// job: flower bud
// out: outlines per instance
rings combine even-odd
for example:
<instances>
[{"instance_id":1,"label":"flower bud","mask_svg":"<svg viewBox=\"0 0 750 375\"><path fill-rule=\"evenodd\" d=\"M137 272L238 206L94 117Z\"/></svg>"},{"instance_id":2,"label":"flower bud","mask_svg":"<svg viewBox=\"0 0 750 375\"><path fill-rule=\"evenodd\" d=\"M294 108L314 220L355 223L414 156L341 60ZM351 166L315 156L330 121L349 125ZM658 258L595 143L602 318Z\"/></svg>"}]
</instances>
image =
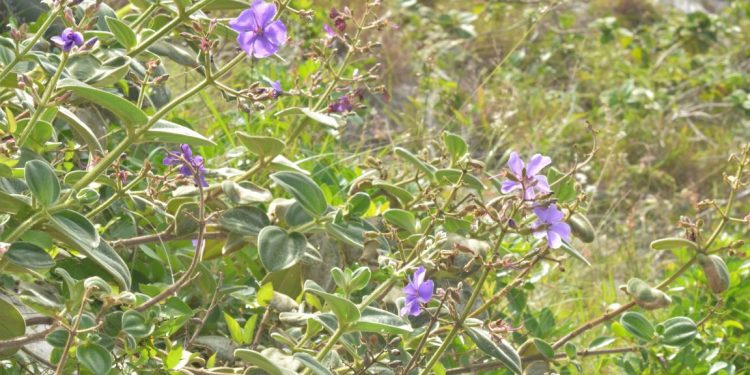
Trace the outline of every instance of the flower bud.
<instances>
[{"instance_id":1,"label":"flower bud","mask_svg":"<svg viewBox=\"0 0 750 375\"><path fill-rule=\"evenodd\" d=\"M639 306L647 310L651 310L668 306L671 302L671 298L660 290L651 287L645 282L637 278L633 278L629 280L626 290L628 294L631 295Z\"/></svg>"},{"instance_id":2,"label":"flower bud","mask_svg":"<svg viewBox=\"0 0 750 375\"><path fill-rule=\"evenodd\" d=\"M590 243L594 241L596 236L595 229L587 218L587 217L579 213L575 213L569 218L568 222L571 227L572 233L582 241L585 243Z\"/></svg>"},{"instance_id":3,"label":"flower bud","mask_svg":"<svg viewBox=\"0 0 750 375\"><path fill-rule=\"evenodd\" d=\"M66 8L64 12L64 19L67 24L71 25L75 25L77 23L76 22L71 9L70 8Z\"/></svg>"},{"instance_id":4,"label":"flower bud","mask_svg":"<svg viewBox=\"0 0 750 375\"><path fill-rule=\"evenodd\" d=\"M664 238L653 241L650 245L651 249L656 250L670 250L682 248L686 247L693 250L698 250L698 245L694 242L686 239L680 238L672 237L670 238Z\"/></svg>"},{"instance_id":5,"label":"flower bud","mask_svg":"<svg viewBox=\"0 0 750 375\"><path fill-rule=\"evenodd\" d=\"M709 287L714 294L719 294L728 289L730 282L730 276L726 265L720 257L716 255L710 255L706 256L701 254L698 257L698 261L702 268L707 279Z\"/></svg>"}]
</instances>

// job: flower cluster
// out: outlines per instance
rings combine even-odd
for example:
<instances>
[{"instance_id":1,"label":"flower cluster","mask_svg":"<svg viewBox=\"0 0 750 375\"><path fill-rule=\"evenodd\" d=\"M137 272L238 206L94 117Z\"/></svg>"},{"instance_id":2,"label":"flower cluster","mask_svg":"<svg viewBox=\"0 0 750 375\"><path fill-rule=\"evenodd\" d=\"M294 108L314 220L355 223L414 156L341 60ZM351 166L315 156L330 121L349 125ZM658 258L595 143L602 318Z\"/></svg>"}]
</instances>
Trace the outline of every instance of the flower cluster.
<instances>
[{"instance_id":1,"label":"flower cluster","mask_svg":"<svg viewBox=\"0 0 750 375\"><path fill-rule=\"evenodd\" d=\"M287 40L287 33L286 26L279 20L275 20L277 10L274 3L268 3L261 0L254 1L249 9L245 10L236 18L229 22L230 27L239 33L237 40L240 46L249 56L253 56L257 58L264 58L275 54L281 46L285 44Z\"/></svg>"},{"instance_id":2,"label":"flower cluster","mask_svg":"<svg viewBox=\"0 0 750 375\"><path fill-rule=\"evenodd\" d=\"M57 45L65 52L70 52L75 45L79 47L83 45L84 41L83 35L79 32L75 31L71 28L67 28L58 36L54 36L50 39Z\"/></svg>"},{"instance_id":3,"label":"flower cluster","mask_svg":"<svg viewBox=\"0 0 750 375\"><path fill-rule=\"evenodd\" d=\"M209 186L205 180L205 174L204 161L201 156L194 156L190 146L186 144L181 144L180 150L168 153L168 154L163 160L163 165L174 166L179 166L179 173L187 177L194 177L196 184L199 184L204 187Z\"/></svg>"}]
</instances>

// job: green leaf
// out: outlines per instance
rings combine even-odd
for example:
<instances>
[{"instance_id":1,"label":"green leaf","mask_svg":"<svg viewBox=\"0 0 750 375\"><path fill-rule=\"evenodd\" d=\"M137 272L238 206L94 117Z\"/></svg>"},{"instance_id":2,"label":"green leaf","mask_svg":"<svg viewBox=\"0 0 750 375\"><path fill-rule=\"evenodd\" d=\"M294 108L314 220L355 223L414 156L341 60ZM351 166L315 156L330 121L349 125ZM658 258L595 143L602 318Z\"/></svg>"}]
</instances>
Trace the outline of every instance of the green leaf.
<instances>
[{"instance_id":1,"label":"green leaf","mask_svg":"<svg viewBox=\"0 0 750 375\"><path fill-rule=\"evenodd\" d=\"M157 142L181 144L189 144L192 146L215 146L215 143L201 134L187 127L165 120L159 120L145 132L145 136L141 138L140 142L144 143L151 142Z\"/></svg>"},{"instance_id":2,"label":"green leaf","mask_svg":"<svg viewBox=\"0 0 750 375\"><path fill-rule=\"evenodd\" d=\"M246 236L258 236L261 230L271 224L264 210L256 207L242 206L229 209L224 212L219 219L219 224L225 229L230 232Z\"/></svg>"},{"instance_id":3,"label":"green leaf","mask_svg":"<svg viewBox=\"0 0 750 375\"><path fill-rule=\"evenodd\" d=\"M476 190L481 191L485 189L484 185L479 179L467 172L463 174L463 178L461 179L462 171L458 169L440 169L435 172L435 177L439 182L444 183L458 184L460 178L462 183L462 184Z\"/></svg>"},{"instance_id":4,"label":"green leaf","mask_svg":"<svg viewBox=\"0 0 750 375\"><path fill-rule=\"evenodd\" d=\"M199 214L199 205L194 202L186 202L179 206L174 216L175 217L174 222L175 227L174 231L175 235L180 236L186 235L197 232L199 228L199 224L197 218Z\"/></svg>"},{"instance_id":5,"label":"green leaf","mask_svg":"<svg viewBox=\"0 0 750 375\"><path fill-rule=\"evenodd\" d=\"M49 268L55 265L54 261L45 250L38 246L28 242L13 242L3 258L18 266L33 269L42 269Z\"/></svg>"},{"instance_id":6,"label":"green leaf","mask_svg":"<svg viewBox=\"0 0 750 375\"><path fill-rule=\"evenodd\" d=\"M103 63L91 54L76 54L71 56L65 68L71 73L71 77L96 87L108 87L114 85L126 76L130 69L131 59L123 54L110 59Z\"/></svg>"},{"instance_id":7,"label":"green leaf","mask_svg":"<svg viewBox=\"0 0 750 375\"><path fill-rule=\"evenodd\" d=\"M331 371L324 366L316 359L311 355L307 353L303 352L298 352L293 355L294 358L300 362L314 373L318 375L334 375Z\"/></svg>"},{"instance_id":8,"label":"green leaf","mask_svg":"<svg viewBox=\"0 0 750 375\"><path fill-rule=\"evenodd\" d=\"M569 342L565 344L564 349L566 356L570 359L575 359L577 356L577 347L574 343L570 342Z\"/></svg>"},{"instance_id":9,"label":"green leaf","mask_svg":"<svg viewBox=\"0 0 750 375\"><path fill-rule=\"evenodd\" d=\"M458 159L462 157L466 154L468 150L468 146L464 140L459 136L455 134L446 131L443 134L443 139L446 149L451 156L451 164L455 164Z\"/></svg>"},{"instance_id":10,"label":"green leaf","mask_svg":"<svg viewBox=\"0 0 750 375\"><path fill-rule=\"evenodd\" d=\"M360 312L356 306L348 300L343 298L326 292L318 284L311 280L306 280L304 286L304 290L324 299L328 304L342 326L346 326L359 320L361 316Z\"/></svg>"},{"instance_id":11,"label":"green leaf","mask_svg":"<svg viewBox=\"0 0 750 375\"><path fill-rule=\"evenodd\" d=\"M4 299L0 297L0 340L7 340L19 337L24 335L26 330L25 321L21 313L17 310L15 306ZM19 348L13 348L0 351L0 358L13 355Z\"/></svg>"},{"instance_id":12,"label":"green leaf","mask_svg":"<svg viewBox=\"0 0 750 375\"><path fill-rule=\"evenodd\" d=\"M412 329L410 324L404 321L401 317L386 311L371 307L366 307L362 312L359 320L353 324L349 330L363 332L368 332L384 334L404 334L411 333Z\"/></svg>"},{"instance_id":13,"label":"green leaf","mask_svg":"<svg viewBox=\"0 0 750 375\"><path fill-rule=\"evenodd\" d=\"M137 339L143 338L149 336L153 331L153 326L147 324L145 317L138 312L134 310L128 310L123 313L122 318L122 330L131 335Z\"/></svg>"},{"instance_id":14,"label":"green leaf","mask_svg":"<svg viewBox=\"0 0 750 375\"><path fill-rule=\"evenodd\" d=\"M406 231L410 233L416 233L416 220L414 216L411 212L399 209L389 209L383 213L383 217L388 223Z\"/></svg>"},{"instance_id":15,"label":"green leaf","mask_svg":"<svg viewBox=\"0 0 750 375\"><path fill-rule=\"evenodd\" d=\"M574 180L570 177L566 177L556 185L552 186L555 196L560 202L566 202L571 200L575 198L577 193L575 188L575 184ZM547 173L547 178L549 183L552 184L564 176L564 174L553 167L550 167Z\"/></svg>"},{"instance_id":16,"label":"green leaf","mask_svg":"<svg viewBox=\"0 0 750 375\"><path fill-rule=\"evenodd\" d=\"M160 56L167 57L178 64L192 68L196 68L200 66L197 60L195 53L190 49L181 47L179 44L172 43L167 40L159 40L149 47L148 51Z\"/></svg>"},{"instance_id":17,"label":"green leaf","mask_svg":"<svg viewBox=\"0 0 750 375\"><path fill-rule=\"evenodd\" d=\"M79 346L76 351L76 355L79 363L96 375L105 375L112 369L113 361L110 352L102 346L94 343L86 343L86 344Z\"/></svg>"},{"instance_id":18,"label":"green leaf","mask_svg":"<svg viewBox=\"0 0 750 375\"><path fill-rule=\"evenodd\" d=\"M66 123L83 141L91 151L97 151L103 154L104 152L102 147L97 137L90 127L87 125L71 111L64 107L58 107L57 117Z\"/></svg>"},{"instance_id":19,"label":"green leaf","mask_svg":"<svg viewBox=\"0 0 750 375\"><path fill-rule=\"evenodd\" d=\"M234 353L235 357L245 362L258 367L271 375L292 375L296 374L295 372L285 368L280 367L271 361L264 355L255 351L247 349L237 349Z\"/></svg>"},{"instance_id":20,"label":"green leaf","mask_svg":"<svg viewBox=\"0 0 750 375\"><path fill-rule=\"evenodd\" d=\"M27 196L10 194L0 191L0 212L12 214L16 214L23 210L30 209L30 200Z\"/></svg>"},{"instance_id":21,"label":"green leaf","mask_svg":"<svg viewBox=\"0 0 750 375\"><path fill-rule=\"evenodd\" d=\"M243 145L251 152L261 157L267 158L271 158L281 154L286 146L285 142L273 137L250 135L243 132L236 132Z\"/></svg>"},{"instance_id":22,"label":"green leaf","mask_svg":"<svg viewBox=\"0 0 750 375\"><path fill-rule=\"evenodd\" d=\"M57 232L52 235L57 238L78 250L87 254L99 246L100 240L99 234L92 223L84 216L72 210L63 210L50 215L50 225Z\"/></svg>"},{"instance_id":23,"label":"green leaf","mask_svg":"<svg viewBox=\"0 0 750 375\"><path fill-rule=\"evenodd\" d=\"M371 204L371 199L369 195L363 192L358 192L348 198L346 205L347 214L354 217L359 217L366 213L369 209Z\"/></svg>"},{"instance_id":24,"label":"green leaf","mask_svg":"<svg viewBox=\"0 0 750 375\"><path fill-rule=\"evenodd\" d=\"M621 317L620 322L625 329L633 336L643 341L647 341L651 340L654 334L654 327L643 315L637 312L626 312Z\"/></svg>"},{"instance_id":25,"label":"green leaf","mask_svg":"<svg viewBox=\"0 0 750 375\"><path fill-rule=\"evenodd\" d=\"M431 179L433 179L435 174L436 168L433 166L422 161L409 151L405 149L397 146L394 150L396 155L408 162L419 169L427 175Z\"/></svg>"},{"instance_id":26,"label":"green leaf","mask_svg":"<svg viewBox=\"0 0 750 375\"><path fill-rule=\"evenodd\" d=\"M382 181L374 181L372 184L373 187L379 189L396 198L400 201L403 206L411 202L414 198L409 191L395 185Z\"/></svg>"},{"instance_id":27,"label":"green leaf","mask_svg":"<svg viewBox=\"0 0 750 375\"><path fill-rule=\"evenodd\" d=\"M49 207L58 200L60 192L60 185L54 170L46 162L39 160L32 160L27 162L24 168L24 174L26 182L34 198L44 207Z\"/></svg>"},{"instance_id":28,"label":"green leaf","mask_svg":"<svg viewBox=\"0 0 750 375\"><path fill-rule=\"evenodd\" d=\"M115 18L111 17L105 17L106 23L109 29L114 35L116 40L123 46L127 49L134 47L137 43L137 36L132 28L121 21Z\"/></svg>"},{"instance_id":29,"label":"green leaf","mask_svg":"<svg viewBox=\"0 0 750 375\"><path fill-rule=\"evenodd\" d=\"M267 203L273 200L273 196L269 191L263 188L251 184L247 182L240 184L230 180L224 180L221 185L223 191L232 202L239 205L259 203Z\"/></svg>"},{"instance_id":30,"label":"green leaf","mask_svg":"<svg viewBox=\"0 0 750 375\"><path fill-rule=\"evenodd\" d=\"M480 350L502 362L504 366L514 373L518 374L522 374L522 367L521 358L513 347L503 339L501 339L498 345L494 342L489 333L481 329L473 327L465 327L468 335Z\"/></svg>"},{"instance_id":31,"label":"green leaf","mask_svg":"<svg viewBox=\"0 0 750 375\"><path fill-rule=\"evenodd\" d=\"M91 86L79 81L72 79L63 79L58 82L58 89L62 91L69 90L81 98L85 99L106 109L122 120L127 127L131 128L145 123L149 120L144 112L132 103L125 99L117 95L111 93Z\"/></svg>"},{"instance_id":32,"label":"green leaf","mask_svg":"<svg viewBox=\"0 0 750 375\"><path fill-rule=\"evenodd\" d=\"M651 249L656 250L671 250L683 248L687 248L693 250L697 250L699 249L698 245L694 242L683 238L663 238L653 241L650 245Z\"/></svg>"},{"instance_id":33,"label":"green leaf","mask_svg":"<svg viewBox=\"0 0 750 375\"><path fill-rule=\"evenodd\" d=\"M305 236L300 233L294 232L288 233L282 228L275 226L267 226L262 229L258 235L258 249L261 262L266 270L272 272L282 270L290 267L294 265L301 259L304 254L307 244Z\"/></svg>"},{"instance_id":34,"label":"green leaf","mask_svg":"<svg viewBox=\"0 0 750 375\"><path fill-rule=\"evenodd\" d=\"M662 323L664 330L662 337L662 342L664 345L676 347L682 347L688 345L697 335L697 326L690 318L684 317L676 317L669 319Z\"/></svg>"},{"instance_id":35,"label":"green leaf","mask_svg":"<svg viewBox=\"0 0 750 375\"><path fill-rule=\"evenodd\" d=\"M607 346L611 344L617 340L613 337L604 336L600 336L591 341L588 348L591 350L602 348Z\"/></svg>"},{"instance_id":36,"label":"green leaf","mask_svg":"<svg viewBox=\"0 0 750 375\"><path fill-rule=\"evenodd\" d=\"M562 241L562 246L561 246L564 251L575 258L588 266L591 266L590 262L576 249L571 246L567 241Z\"/></svg>"},{"instance_id":37,"label":"green leaf","mask_svg":"<svg viewBox=\"0 0 750 375\"><path fill-rule=\"evenodd\" d=\"M311 119L328 127L335 129L339 128L339 123L334 117L318 112L314 111L310 108L296 107L291 107L278 112L274 115L277 117L282 117L288 115L304 115Z\"/></svg>"},{"instance_id":38,"label":"green leaf","mask_svg":"<svg viewBox=\"0 0 750 375\"><path fill-rule=\"evenodd\" d=\"M546 342L545 341L538 338L533 338L533 342L535 346L542 355L547 359L553 359L555 355L554 349L553 349L551 345Z\"/></svg>"},{"instance_id":39,"label":"green leaf","mask_svg":"<svg viewBox=\"0 0 750 375\"><path fill-rule=\"evenodd\" d=\"M239 344L245 343L243 341L243 333L241 328L238 322L230 315L225 312L224 314L224 318L227 325L227 328L233 341Z\"/></svg>"},{"instance_id":40,"label":"green leaf","mask_svg":"<svg viewBox=\"0 0 750 375\"><path fill-rule=\"evenodd\" d=\"M278 172L269 176L270 178L292 195L302 206L305 210L315 217L319 217L324 214L328 206L322 191L318 185L310 178L300 173L292 172Z\"/></svg>"}]
</instances>

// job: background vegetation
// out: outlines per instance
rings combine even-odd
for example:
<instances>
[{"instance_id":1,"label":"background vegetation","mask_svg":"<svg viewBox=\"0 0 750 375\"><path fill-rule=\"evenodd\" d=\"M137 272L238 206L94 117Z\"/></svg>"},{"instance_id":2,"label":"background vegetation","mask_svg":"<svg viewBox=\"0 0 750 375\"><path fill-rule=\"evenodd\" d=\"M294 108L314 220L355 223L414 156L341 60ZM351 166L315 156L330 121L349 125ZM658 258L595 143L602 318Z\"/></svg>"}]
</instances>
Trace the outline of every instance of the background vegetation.
<instances>
[{"instance_id":1,"label":"background vegetation","mask_svg":"<svg viewBox=\"0 0 750 375\"><path fill-rule=\"evenodd\" d=\"M208 160L209 178L220 178L232 168L246 169L237 132L281 138L298 137L285 152L321 186L329 204L345 204L349 185L364 169L375 168L384 175L399 176L405 167L392 155L395 147L404 147L422 156L431 154L446 130L465 138L471 157L480 161L489 175L499 175L512 150L549 155L559 171L571 170L595 149L592 159L572 175L571 187L586 197L579 206L597 230L593 243L577 243L577 248L592 264L588 267L570 260L544 262L508 298L501 315L512 326L524 329L549 342L625 300L618 288L634 276L655 284L668 277L690 258L688 251L655 252L648 247L654 239L686 233L681 217L705 221L706 228L717 224L718 217L709 215L702 200L715 197L718 205L727 203L726 175L735 173L727 158L750 140L750 3L746 1L714 2L695 12L685 12L668 4L644 0L590 1L384 1L377 13L387 21L363 33L359 51L338 75L349 78L372 73L367 79L339 82L322 105L354 92L355 109L337 119L345 125L334 129L318 125L296 134L296 123L275 114L284 108L309 106L320 97L320 58L342 59L347 52L337 40L321 45L324 24L331 24L330 10L350 8L355 18L360 17L362 2L292 0L289 8L310 11L291 15L286 23L291 39L272 64L243 64L222 82L231 90L208 88L171 112L170 121L191 126L217 143L193 148ZM659 348L641 352L563 359L556 370L562 373L650 373L741 374L750 371L750 262L745 258L750 246L744 244L725 257L733 287L719 299L708 291L700 268L689 270L667 290L674 300L668 308L643 313L654 322L678 315L702 321L696 343L681 350ZM222 283L258 287L264 273L252 251L240 251L223 262L211 263L202 275L220 273L223 280L196 280L196 288L183 298L188 305L208 305L212 287ZM217 309L209 309L201 327L213 336L232 337L227 326L243 324L264 309L256 305L256 291L227 290ZM139 246L129 254L134 286L150 296L159 292L148 283L173 274L163 261L185 262L159 243ZM168 225L162 220L117 203L100 224L100 233L113 241L161 232ZM166 84L148 94L154 110L195 85L202 78L191 63L180 63L179 58L165 59L163 69L171 74ZM579 349L607 349L633 340L617 319L584 333L576 342ZM159 170L162 156L171 146L138 144L123 157L122 168L135 177L149 161ZM277 79L286 93L280 100L235 101L230 92L269 84ZM34 23L43 12L6 0L0 8L3 24ZM720 247L748 237L750 223L734 221L717 240ZM119 136L104 119L86 118L104 144ZM139 10L139 1L104 2L122 19ZM750 190L744 186L736 195L735 217L750 214ZM220 43L213 57L225 62L238 52L234 43ZM237 16L233 10L217 9L206 12L224 22ZM459 355L442 363L448 368L472 365ZM69 172L83 162L72 157L58 167ZM17 280L3 275L4 291L17 289ZM2 362L9 374L24 371L9 360ZM206 342L206 353L223 353L216 342ZM478 349L456 342L456 353ZM189 44L175 33L172 42L184 48ZM175 245L182 250L191 248L189 239ZM137 98L137 88L131 87L126 96ZM507 335L520 345L524 336ZM18 363L36 361L26 355Z\"/></svg>"}]
</instances>

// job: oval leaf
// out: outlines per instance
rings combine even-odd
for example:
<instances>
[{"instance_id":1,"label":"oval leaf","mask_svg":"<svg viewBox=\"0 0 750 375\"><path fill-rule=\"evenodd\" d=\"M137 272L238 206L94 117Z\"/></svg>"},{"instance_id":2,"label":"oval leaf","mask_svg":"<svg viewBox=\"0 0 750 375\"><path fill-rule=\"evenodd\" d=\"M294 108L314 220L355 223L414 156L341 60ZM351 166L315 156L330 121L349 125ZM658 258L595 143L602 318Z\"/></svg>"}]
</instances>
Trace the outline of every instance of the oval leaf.
<instances>
[{"instance_id":1,"label":"oval leaf","mask_svg":"<svg viewBox=\"0 0 750 375\"><path fill-rule=\"evenodd\" d=\"M242 207L230 208L223 213L219 220L220 226L230 232L246 236L258 236L261 230L271 224L268 217L264 211L256 207Z\"/></svg>"},{"instance_id":2,"label":"oval leaf","mask_svg":"<svg viewBox=\"0 0 750 375\"><path fill-rule=\"evenodd\" d=\"M78 347L76 353L79 363L96 375L106 375L112 368L113 361L109 351L100 345L93 343L88 343Z\"/></svg>"},{"instance_id":3,"label":"oval leaf","mask_svg":"<svg viewBox=\"0 0 750 375\"><path fill-rule=\"evenodd\" d=\"M131 128L137 125L145 124L149 119L144 112L132 103L121 97L104 90L98 89L76 80L67 78L58 82L58 89L62 91L68 90L80 97L98 105L106 109L124 122L126 126Z\"/></svg>"},{"instance_id":4,"label":"oval leaf","mask_svg":"<svg viewBox=\"0 0 750 375\"><path fill-rule=\"evenodd\" d=\"M179 124L164 120L159 120L145 132L145 136L141 138L141 142L159 142L181 144L189 144L193 146L212 146L216 145L215 143L201 134L189 128Z\"/></svg>"},{"instance_id":5,"label":"oval leaf","mask_svg":"<svg viewBox=\"0 0 750 375\"><path fill-rule=\"evenodd\" d=\"M354 304L348 300L338 296L325 292L318 284L311 280L306 280L304 286L304 290L322 298L328 303L339 322L339 324L346 325L358 321L361 316L360 312Z\"/></svg>"},{"instance_id":6,"label":"oval leaf","mask_svg":"<svg viewBox=\"0 0 750 375\"><path fill-rule=\"evenodd\" d=\"M266 270L272 272L282 270L290 267L297 263L302 257L307 246L306 238L302 234L295 232L287 233L284 229L274 226L267 226L261 230L258 236L258 249L261 262Z\"/></svg>"},{"instance_id":7,"label":"oval leaf","mask_svg":"<svg viewBox=\"0 0 750 375\"><path fill-rule=\"evenodd\" d=\"M466 332L479 349L503 363L506 367L514 373L518 374L522 374L522 367L521 358L513 347L502 338L499 344L497 344L493 341L488 332L478 328L472 327L466 327Z\"/></svg>"},{"instance_id":8,"label":"oval leaf","mask_svg":"<svg viewBox=\"0 0 750 375\"><path fill-rule=\"evenodd\" d=\"M55 265L54 261L45 250L38 246L28 242L14 242L3 257L12 263L19 266L32 269L40 269L49 268Z\"/></svg>"},{"instance_id":9,"label":"oval leaf","mask_svg":"<svg viewBox=\"0 0 750 375\"><path fill-rule=\"evenodd\" d=\"M327 203L322 191L314 181L308 177L300 173L292 172L278 172L271 175L270 178L292 195L301 204L303 208L315 217L319 217L324 214L327 208Z\"/></svg>"},{"instance_id":10,"label":"oval leaf","mask_svg":"<svg viewBox=\"0 0 750 375\"><path fill-rule=\"evenodd\" d=\"M16 338L24 335L26 330L25 321L21 314L14 305L8 302L4 299L0 297L0 340L6 340ZM19 348L13 348L0 351L0 357L5 357L14 354Z\"/></svg>"},{"instance_id":11,"label":"oval leaf","mask_svg":"<svg viewBox=\"0 0 750 375\"><path fill-rule=\"evenodd\" d=\"M34 198L44 207L49 207L58 200L60 192L60 185L55 173L51 166L45 162L40 160L31 160L26 163L24 168L25 180Z\"/></svg>"},{"instance_id":12,"label":"oval leaf","mask_svg":"<svg viewBox=\"0 0 750 375\"><path fill-rule=\"evenodd\" d=\"M250 135L243 132L236 132L240 140L245 147L251 152L261 157L274 157L280 154L286 146L285 142L273 137Z\"/></svg>"},{"instance_id":13,"label":"oval leaf","mask_svg":"<svg viewBox=\"0 0 750 375\"><path fill-rule=\"evenodd\" d=\"M137 43L137 38L135 33L133 29L118 19L111 17L105 17L106 23L109 29L114 35L115 39L123 46L127 49L134 47Z\"/></svg>"}]
</instances>

